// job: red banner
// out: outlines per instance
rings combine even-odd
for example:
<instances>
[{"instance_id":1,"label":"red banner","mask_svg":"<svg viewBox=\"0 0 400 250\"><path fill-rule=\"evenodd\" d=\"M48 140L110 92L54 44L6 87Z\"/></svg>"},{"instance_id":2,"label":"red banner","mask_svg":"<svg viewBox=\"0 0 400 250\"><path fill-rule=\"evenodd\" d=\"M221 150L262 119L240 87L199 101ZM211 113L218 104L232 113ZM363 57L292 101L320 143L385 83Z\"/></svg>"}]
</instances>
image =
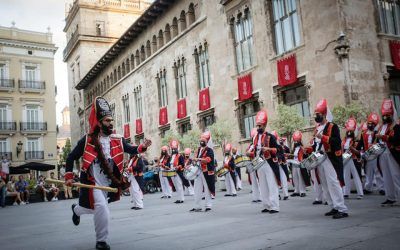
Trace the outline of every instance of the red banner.
<instances>
[{"instance_id":1,"label":"red banner","mask_svg":"<svg viewBox=\"0 0 400 250\"><path fill-rule=\"evenodd\" d=\"M142 134L143 132L142 123L142 119L136 119L136 134L139 135L137 134Z\"/></svg>"},{"instance_id":2,"label":"red banner","mask_svg":"<svg viewBox=\"0 0 400 250\"><path fill-rule=\"evenodd\" d=\"M209 109L211 105L210 104L210 99L209 88L206 88L199 91L199 110L201 111Z\"/></svg>"},{"instance_id":3,"label":"red banner","mask_svg":"<svg viewBox=\"0 0 400 250\"><path fill-rule=\"evenodd\" d=\"M125 124L124 125L124 130L123 128L124 132L124 138L126 139L130 138L130 128L129 123Z\"/></svg>"},{"instance_id":4,"label":"red banner","mask_svg":"<svg viewBox=\"0 0 400 250\"><path fill-rule=\"evenodd\" d=\"M251 74L248 74L244 76L238 78L238 97L239 101L243 101L251 98L252 96L252 79Z\"/></svg>"},{"instance_id":5,"label":"red banner","mask_svg":"<svg viewBox=\"0 0 400 250\"><path fill-rule=\"evenodd\" d=\"M278 84L281 86L286 86L297 82L297 78L296 59L295 54L280 60L277 63L278 80Z\"/></svg>"},{"instance_id":6,"label":"red banner","mask_svg":"<svg viewBox=\"0 0 400 250\"><path fill-rule=\"evenodd\" d=\"M177 119L181 119L187 116L186 105L186 99L182 99L177 101Z\"/></svg>"},{"instance_id":7,"label":"red banner","mask_svg":"<svg viewBox=\"0 0 400 250\"><path fill-rule=\"evenodd\" d=\"M391 55L392 61L396 69L400 70L400 42L398 41L390 41L389 44Z\"/></svg>"},{"instance_id":8,"label":"red banner","mask_svg":"<svg viewBox=\"0 0 400 250\"><path fill-rule=\"evenodd\" d=\"M162 107L164 108L160 108L159 117L159 125L162 126L168 123L168 120L167 107Z\"/></svg>"}]
</instances>

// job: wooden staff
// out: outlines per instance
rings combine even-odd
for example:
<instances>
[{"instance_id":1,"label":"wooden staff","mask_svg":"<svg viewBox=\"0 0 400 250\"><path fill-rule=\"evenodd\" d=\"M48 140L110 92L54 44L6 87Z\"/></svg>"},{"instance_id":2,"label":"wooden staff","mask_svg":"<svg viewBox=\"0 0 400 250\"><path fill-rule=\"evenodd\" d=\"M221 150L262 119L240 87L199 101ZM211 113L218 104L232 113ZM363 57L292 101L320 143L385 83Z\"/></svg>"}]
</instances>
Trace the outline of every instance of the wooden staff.
<instances>
[{"instance_id":1,"label":"wooden staff","mask_svg":"<svg viewBox=\"0 0 400 250\"><path fill-rule=\"evenodd\" d=\"M113 188L105 186L96 186L92 185L84 184L77 182L73 183L72 182L72 186L74 186L82 188L91 188L98 189L104 191L116 193L118 192L118 190L117 188ZM65 183L64 181L52 179L46 179L45 182L59 184L64 185Z\"/></svg>"}]
</instances>

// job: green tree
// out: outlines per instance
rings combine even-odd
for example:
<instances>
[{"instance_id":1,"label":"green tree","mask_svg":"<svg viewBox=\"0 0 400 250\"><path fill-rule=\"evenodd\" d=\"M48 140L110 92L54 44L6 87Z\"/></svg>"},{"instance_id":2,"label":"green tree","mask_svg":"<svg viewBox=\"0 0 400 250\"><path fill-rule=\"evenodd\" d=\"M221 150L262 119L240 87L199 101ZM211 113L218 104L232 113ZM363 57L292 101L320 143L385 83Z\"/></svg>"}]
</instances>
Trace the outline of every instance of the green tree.
<instances>
[{"instance_id":1,"label":"green tree","mask_svg":"<svg viewBox=\"0 0 400 250\"><path fill-rule=\"evenodd\" d=\"M230 123L226 121L218 121L208 127L211 133L211 137L213 142L216 146L223 147L225 143L230 142L232 138L232 133L233 127L232 123Z\"/></svg>"},{"instance_id":2,"label":"green tree","mask_svg":"<svg viewBox=\"0 0 400 250\"><path fill-rule=\"evenodd\" d=\"M335 122L338 126L343 127L344 127L346 122L350 117L354 117L357 121L357 122L361 122L361 121L366 119L369 110L366 110L365 107L361 106L361 104L357 103L351 103L353 104L345 105L335 105L332 111L333 117L333 122Z\"/></svg>"},{"instance_id":3,"label":"green tree","mask_svg":"<svg viewBox=\"0 0 400 250\"><path fill-rule=\"evenodd\" d=\"M281 136L286 136L288 139L288 144L291 145L292 134L297 130L299 130L303 128L306 124L305 118L301 116L298 111L295 107L288 106L286 105L280 104L277 108L277 114L275 118L271 122L271 128L276 131Z\"/></svg>"},{"instance_id":4,"label":"green tree","mask_svg":"<svg viewBox=\"0 0 400 250\"><path fill-rule=\"evenodd\" d=\"M163 147L165 145L169 146L170 141L174 139L180 141L181 141L181 136L174 130L168 130L165 134L161 141Z\"/></svg>"},{"instance_id":5,"label":"green tree","mask_svg":"<svg viewBox=\"0 0 400 250\"><path fill-rule=\"evenodd\" d=\"M182 144L181 150L183 150L185 148L191 148L193 152L199 145L199 141L201 133L201 131L197 128L193 128L195 129L190 130L182 136L181 141L181 146Z\"/></svg>"},{"instance_id":6,"label":"green tree","mask_svg":"<svg viewBox=\"0 0 400 250\"><path fill-rule=\"evenodd\" d=\"M71 143L69 138L67 138L66 143L63 149L62 148L62 152L60 158L60 163L59 163L60 165L65 164L66 160L68 156L71 151Z\"/></svg>"}]
</instances>

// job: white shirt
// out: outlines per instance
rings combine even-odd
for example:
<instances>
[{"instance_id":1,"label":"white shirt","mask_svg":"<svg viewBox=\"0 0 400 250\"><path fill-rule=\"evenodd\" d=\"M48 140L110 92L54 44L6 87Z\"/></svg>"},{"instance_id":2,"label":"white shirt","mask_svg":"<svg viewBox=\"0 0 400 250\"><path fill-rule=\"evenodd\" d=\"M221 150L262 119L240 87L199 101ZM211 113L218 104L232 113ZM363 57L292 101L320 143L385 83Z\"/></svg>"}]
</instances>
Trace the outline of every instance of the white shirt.
<instances>
[{"instance_id":1,"label":"white shirt","mask_svg":"<svg viewBox=\"0 0 400 250\"><path fill-rule=\"evenodd\" d=\"M91 175L95 178L95 185L98 186L109 186L111 183L111 181L103 171L101 170L100 163L97 159L92 165L89 170ZM110 160L111 159L110 148L110 139L111 138L107 137L100 136L99 141L101 145L104 156L106 160ZM107 192L103 191L103 193L106 197ZM110 169L112 166L110 163L109 165Z\"/></svg>"},{"instance_id":2,"label":"white shirt","mask_svg":"<svg viewBox=\"0 0 400 250\"><path fill-rule=\"evenodd\" d=\"M261 149L262 145L261 143L262 139L262 134L258 134L257 150L256 156L259 156L260 154Z\"/></svg>"},{"instance_id":3,"label":"white shirt","mask_svg":"<svg viewBox=\"0 0 400 250\"><path fill-rule=\"evenodd\" d=\"M105 159L111 159L110 148L110 138L109 136L105 137L101 136L99 137L99 141L101 145Z\"/></svg>"},{"instance_id":4,"label":"white shirt","mask_svg":"<svg viewBox=\"0 0 400 250\"><path fill-rule=\"evenodd\" d=\"M170 163L170 167L171 169L175 169L174 162L177 155L178 154L173 154L171 157Z\"/></svg>"},{"instance_id":5,"label":"white shirt","mask_svg":"<svg viewBox=\"0 0 400 250\"><path fill-rule=\"evenodd\" d=\"M325 127L327 123L323 124L325 125L319 125L321 126L317 127L317 134L322 134L324 129L325 129ZM317 145L316 144L316 149L317 151L319 147L322 142L321 139L320 139L316 137L315 137L314 141L315 141ZM321 150L324 151L325 151L323 144L321 146Z\"/></svg>"},{"instance_id":6,"label":"white shirt","mask_svg":"<svg viewBox=\"0 0 400 250\"><path fill-rule=\"evenodd\" d=\"M383 124L382 126L379 134L381 135L385 135L386 129L387 131L388 124ZM386 145L386 143L382 140L380 138L379 142Z\"/></svg>"},{"instance_id":7,"label":"white shirt","mask_svg":"<svg viewBox=\"0 0 400 250\"><path fill-rule=\"evenodd\" d=\"M294 155L294 160L297 160L298 162L298 153L300 149L300 146L299 146L295 148Z\"/></svg>"},{"instance_id":8,"label":"white shirt","mask_svg":"<svg viewBox=\"0 0 400 250\"><path fill-rule=\"evenodd\" d=\"M4 159L1 163L2 171L3 172L7 174L9 174L9 170L10 162L9 160L5 160L4 162Z\"/></svg>"},{"instance_id":9,"label":"white shirt","mask_svg":"<svg viewBox=\"0 0 400 250\"><path fill-rule=\"evenodd\" d=\"M351 138L346 138L345 144L344 145L344 149L347 150L349 149L350 145Z\"/></svg>"}]
</instances>

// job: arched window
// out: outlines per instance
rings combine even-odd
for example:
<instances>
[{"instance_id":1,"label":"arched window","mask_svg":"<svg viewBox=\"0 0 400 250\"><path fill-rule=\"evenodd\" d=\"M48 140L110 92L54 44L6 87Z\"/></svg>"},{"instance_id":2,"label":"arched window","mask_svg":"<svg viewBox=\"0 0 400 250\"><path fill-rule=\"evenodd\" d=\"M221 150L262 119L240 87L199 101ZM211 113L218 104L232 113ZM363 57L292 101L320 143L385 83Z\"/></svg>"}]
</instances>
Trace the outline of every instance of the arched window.
<instances>
[{"instance_id":1,"label":"arched window","mask_svg":"<svg viewBox=\"0 0 400 250\"><path fill-rule=\"evenodd\" d=\"M140 56L141 62L145 61L146 58L145 49L144 45L141 46Z\"/></svg>"},{"instance_id":2,"label":"arched window","mask_svg":"<svg viewBox=\"0 0 400 250\"><path fill-rule=\"evenodd\" d=\"M157 50L157 38L155 34L152 39L152 50L154 54Z\"/></svg>"},{"instance_id":3,"label":"arched window","mask_svg":"<svg viewBox=\"0 0 400 250\"><path fill-rule=\"evenodd\" d=\"M172 22L172 37L175 38L178 34L179 33L178 30L178 22L176 17L175 16Z\"/></svg>"},{"instance_id":4,"label":"arched window","mask_svg":"<svg viewBox=\"0 0 400 250\"><path fill-rule=\"evenodd\" d=\"M148 59L151 55L151 45L149 39L146 44L146 56Z\"/></svg>"},{"instance_id":5,"label":"arched window","mask_svg":"<svg viewBox=\"0 0 400 250\"><path fill-rule=\"evenodd\" d=\"M122 77L124 77L126 75L125 62L123 62L121 66L122 73Z\"/></svg>"},{"instance_id":6,"label":"arched window","mask_svg":"<svg viewBox=\"0 0 400 250\"><path fill-rule=\"evenodd\" d=\"M129 73L130 71L130 61L128 57L126 60L126 73Z\"/></svg>"},{"instance_id":7,"label":"arched window","mask_svg":"<svg viewBox=\"0 0 400 250\"><path fill-rule=\"evenodd\" d=\"M135 57L136 61L136 65L139 65L140 63L139 49L138 51L137 49Z\"/></svg>"},{"instance_id":8,"label":"arched window","mask_svg":"<svg viewBox=\"0 0 400 250\"><path fill-rule=\"evenodd\" d=\"M117 75L117 71L118 70L114 69L114 82L115 84L118 80Z\"/></svg>"},{"instance_id":9,"label":"arched window","mask_svg":"<svg viewBox=\"0 0 400 250\"><path fill-rule=\"evenodd\" d=\"M160 30L158 36L158 48L159 50L162 46L163 48L164 43L163 32L164 31Z\"/></svg>"},{"instance_id":10,"label":"arched window","mask_svg":"<svg viewBox=\"0 0 400 250\"><path fill-rule=\"evenodd\" d=\"M186 21L186 15L184 10L181 11L183 12L181 12L179 21L180 25L180 30L181 32L185 30L187 26Z\"/></svg>"},{"instance_id":11,"label":"arched window","mask_svg":"<svg viewBox=\"0 0 400 250\"><path fill-rule=\"evenodd\" d=\"M107 80L106 81L107 85L107 89L111 88L110 87L110 78L111 77L107 76Z\"/></svg>"},{"instance_id":12,"label":"arched window","mask_svg":"<svg viewBox=\"0 0 400 250\"><path fill-rule=\"evenodd\" d=\"M165 43L167 43L171 40L170 25L167 23L165 27L164 36L165 34Z\"/></svg>"},{"instance_id":13,"label":"arched window","mask_svg":"<svg viewBox=\"0 0 400 250\"><path fill-rule=\"evenodd\" d=\"M134 53L133 55L132 53L131 58L131 68L132 70L136 67L135 66Z\"/></svg>"},{"instance_id":14,"label":"arched window","mask_svg":"<svg viewBox=\"0 0 400 250\"><path fill-rule=\"evenodd\" d=\"M188 20L188 25L190 25L195 22L195 14L194 5L192 2L189 6L188 13L187 12Z\"/></svg>"},{"instance_id":15,"label":"arched window","mask_svg":"<svg viewBox=\"0 0 400 250\"><path fill-rule=\"evenodd\" d=\"M110 75L111 87L114 83L114 80L113 73L111 73Z\"/></svg>"},{"instance_id":16,"label":"arched window","mask_svg":"<svg viewBox=\"0 0 400 250\"><path fill-rule=\"evenodd\" d=\"M120 80L121 78L121 68L122 67L118 66L118 76L117 80Z\"/></svg>"}]
</instances>

